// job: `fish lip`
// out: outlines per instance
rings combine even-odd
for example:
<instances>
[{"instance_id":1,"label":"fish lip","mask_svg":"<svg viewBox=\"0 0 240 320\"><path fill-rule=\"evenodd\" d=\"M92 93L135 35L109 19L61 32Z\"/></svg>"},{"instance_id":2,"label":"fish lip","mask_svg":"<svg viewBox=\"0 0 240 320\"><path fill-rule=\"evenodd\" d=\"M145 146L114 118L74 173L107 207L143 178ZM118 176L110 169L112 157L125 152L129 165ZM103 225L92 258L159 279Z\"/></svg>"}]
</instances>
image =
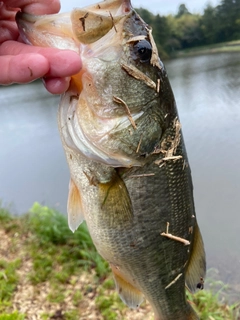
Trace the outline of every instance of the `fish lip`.
<instances>
[{"instance_id":1,"label":"fish lip","mask_svg":"<svg viewBox=\"0 0 240 320\"><path fill-rule=\"evenodd\" d=\"M21 36L22 40L26 43L31 45L31 43L28 38L26 32L26 23L31 23L31 24L35 22L34 16L31 15L20 11L18 11L15 16L15 20L17 24L20 36Z\"/></svg>"},{"instance_id":2,"label":"fish lip","mask_svg":"<svg viewBox=\"0 0 240 320\"><path fill-rule=\"evenodd\" d=\"M123 9L125 13L126 13L130 12L133 8L131 4L131 1L129 0L124 0L123 3Z\"/></svg>"},{"instance_id":3,"label":"fish lip","mask_svg":"<svg viewBox=\"0 0 240 320\"><path fill-rule=\"evenodd\" d=\"M15 19L17 23L21 23L21 21L25 21L27 22L34 23L36 21L34 17L35 17L35 16L19 11L18 11L15 16Z\"/></svg>"}]
</instances>

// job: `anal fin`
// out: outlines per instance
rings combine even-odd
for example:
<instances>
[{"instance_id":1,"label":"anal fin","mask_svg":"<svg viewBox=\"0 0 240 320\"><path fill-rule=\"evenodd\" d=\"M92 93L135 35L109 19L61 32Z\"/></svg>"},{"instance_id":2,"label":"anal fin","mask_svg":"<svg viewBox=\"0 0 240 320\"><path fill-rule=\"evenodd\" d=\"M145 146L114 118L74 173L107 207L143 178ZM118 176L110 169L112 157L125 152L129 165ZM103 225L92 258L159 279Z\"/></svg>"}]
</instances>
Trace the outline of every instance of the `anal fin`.
<instances>
[{"instance_id":1,"label":"anal fin","mask_svg":"<svg viewBox=\"0 0 240 320\"><path fill-rule=\"evenodd\" d=\"M81 196L79 191L75 183L72 179L70 179L69 186L69 191L67 208L68 214L68 224L71 231L74 232L83 221L84 219L82 203Z\"/></svg>"},{"instance_id":2,"label":"anal fin","mask_svg":"<svg viewBox=\"0 0 240 320\"><path fill-rule=\"evenodd\" d=\"M116 268L116 267L111 266L117 290L118 293L122 301L131 308L134 309L138 308L143 301L144 299L142 292L137 289L131 284L126 280L124 278L121 274Z\"/></svg>"},{"instance_id":3,"label":"anal fin","mask_svg":"<svg viewBox=\"0 0 240 320\"><path fill-rule=\"evenodd\" d=\"M186 273L185 277L186 281L186 286L191 292L195 292L197 288L201 286L201 280L203 283L206 272L206 264L204 246L202 238L199 227L198 228L197 222L194 229L194 232L192 244L192 252L186 268Z\"/></svg>"}]
</instances>

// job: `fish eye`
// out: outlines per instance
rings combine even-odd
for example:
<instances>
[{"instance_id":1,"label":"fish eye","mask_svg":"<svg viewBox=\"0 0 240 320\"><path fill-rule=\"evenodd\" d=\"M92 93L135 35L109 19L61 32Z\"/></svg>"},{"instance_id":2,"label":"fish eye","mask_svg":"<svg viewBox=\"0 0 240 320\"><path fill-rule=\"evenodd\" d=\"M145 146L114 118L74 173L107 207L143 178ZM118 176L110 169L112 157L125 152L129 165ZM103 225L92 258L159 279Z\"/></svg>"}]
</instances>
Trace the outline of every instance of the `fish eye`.
<instances>
[{"instance_id":1,"label":"fish eye","mask_svg":"<svg viewBox=\"0 0 240 320\"><path fill-rule=\"evenodd\" d=\"M150 43L146 40L141 40L135 45L134 46L134 51L137 56L140 60L142 62L147 62L151 59L152 53L152 47Z\"/></svg>"}]
</instances>

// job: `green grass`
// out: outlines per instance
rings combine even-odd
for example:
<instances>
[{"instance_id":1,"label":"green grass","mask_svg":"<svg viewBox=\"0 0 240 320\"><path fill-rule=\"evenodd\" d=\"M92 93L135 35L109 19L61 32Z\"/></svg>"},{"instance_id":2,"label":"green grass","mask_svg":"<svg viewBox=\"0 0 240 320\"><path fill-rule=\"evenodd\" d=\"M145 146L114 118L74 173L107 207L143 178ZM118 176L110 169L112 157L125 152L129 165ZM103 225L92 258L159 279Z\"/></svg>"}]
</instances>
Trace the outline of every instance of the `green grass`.
<instances>
[{"instance_id":1,"label":"green grass","mask_svg":"<svg viewBox=\"0 0 240 320\"><path fill-rule=\"evenodd\" d=\"M194 305L196 310L200 315L202 320L236 320L234 313L234 306L229 306L226 304L221 304L219 301L218 296L214 293L210 291L203 290L198 292L194 295L188 296L189 300L192 301L193 305Z\"/></svg>"},{"instance_id":2,"label":"green grass","mask_svg":"<svg viewBox=\"0 0 240 320\"><path fill-rule=\"evenodd\" d=\"M227 285L220 281L214 281L207 277L206 286L210 288L207 290L201 290L192 295L187 292L187 296L189 301L200 315L202 320L236 320L240 319L239 307L237 303L228 306L226 298L226 293L224 293L228 291L228 285Z\"/></svg>"},{"instance_id":3,"label":"green grass","mask_svg":"<svg viewBox=\"0 0 240 320\"><path fill-rule=\"evenodd\" d=\"M76 290L74 293L73 298L73 303L75 307L78 307L80 302L82 301L83 297L82 292L80 290Z\"/></svg>"},{"instance_id":4,"label":"green grass","mask_svg":"<svg viewBox=\"0 0 240 320\"><path fill-rule=\"evenodd\" d=\"M0 320L24 320L25 318L26 317L22 314L20 314L16 311L10 314L4 313L6 314L0 314Z\"/></svg>"},{"instance_id":5,"label":"green grass","mask_svg":"<svg viewBox=\"0 0 240 320\"><path fill-rule=\"evenodd\" d=\"M119 319L118 312L116 311L122 310L126 307L125 306L121 301L119 298L118 294L116 292L106 295L104 289L102 288L99 293L95 300L96 305L101 313L102 317L103 315L104 320L117 320Z\"/></svg>"},{"instance_id":6,"label":"green grass","mask_svg":"<svg viewBox=\"0 0 240 320\"><path fill-rule=\"evenodd\" d=\"M13 220L13 218L10 213L10 212L7 208L3 208L1 205L1 201L0 204L0 219L1 225L2 225L9 222Z\"/></svg>"},{"instance_id":7,"label":"green grass","mask_svg":"<svg viewBox=\"0 0 240 320\"><path fill-rule=\"evenodd\" d=\"M31 281L35 284L45 281L51 278L61 283L66 283L73 274L77 274L80 267L86 271L94 268L98 277L103 279L109 272L109 268L107 263L99 255L96 251L91 238L89 234L85 222L80 227L74 234L69 230L66 218L61 214L54 210L41 206L36 202L27 216L23 218L25 221L25 228L30 231L32 235L28 242L31 255L34 263L32 272L30 275ZM57 265L61 265L61 269L59 273L54 267Z\"/></svg>"},{"instance_id":8,"label":"green grass","mask_svg":"<svg viewBox=\"0 0 240 320\"><path fill-rule=\"evenodd\" d=\"M16 261L10 262L4 260L0 260L0 312L5 310L5 309L11 305L11 299L16 289L16 287L18 283L18 276L16 270L20 267L21 263L21 262L18 258Z\"/></svg>"}]
</instances>

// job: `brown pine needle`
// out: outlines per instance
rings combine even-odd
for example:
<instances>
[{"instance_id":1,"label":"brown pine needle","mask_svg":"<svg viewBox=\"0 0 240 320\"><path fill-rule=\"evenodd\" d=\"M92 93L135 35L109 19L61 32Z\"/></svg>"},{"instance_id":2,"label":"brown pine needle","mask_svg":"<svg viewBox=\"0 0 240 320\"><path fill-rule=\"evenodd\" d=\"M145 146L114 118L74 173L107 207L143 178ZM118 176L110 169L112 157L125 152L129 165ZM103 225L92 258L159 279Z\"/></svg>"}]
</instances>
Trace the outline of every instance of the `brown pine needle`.
<instances>
[{"instance_id":1,"label":"brown pine needle","mask_svg":"<svg viewBox=\"0 0 240 320\"><path fill-rule=\"evenodd\" d=\"M117 103L122 104L124 106L127 113L127 115L134 129L137 129L137 127L134 121L129 108L125 102L121 98L114 96L113 97L113 101Z\"/></svg>"},{"instance_id":2,"label":"brown pine needle","mask_svg":"<svg viewBox=\"0 0 240 320\"><path fill-rule=\"evenodd\" d=\"M136 151L137 154L139 152L142 141L142 139L143 135L142 134L139 141Z\"/></svg>"},{"instance_id":3,"label":"brown pine needle","mask_svg":"<svg viewBox=\"0 0 240 320\"><path fill-rule=\"evenodd\" d=\"M176 282L182 275L182 273L180 273L176 278L165 287L165 289L167 289L175 283L176 283Z\"/></svg>"},{"instance_id":4,"label":"brown pine needle","mask_svg":"<svg viewBox=\"0 0 240 320\"><path fill-rule=\"evenodd\" d=\"M152 173L148 173L150 174L145 174L135 175L131 175L130 178L146 177L153 176L156 174Z\"/></svg>"},{"instance_id":5,"label":"brown pine needle","mask_svg":"<svg viewBox=\"0 0 240 320\"><path fill-rule=\"evenodd\" d=\"M176 241L183 243L185 245L190 245L190 242L187 240L183 238L176 236L173 235L168 232L169 230L169 224L170 226L169 222L167 222L166 233L165 232L161 233L161 236L163 236Z\"/></svg>"}]
</instances>

